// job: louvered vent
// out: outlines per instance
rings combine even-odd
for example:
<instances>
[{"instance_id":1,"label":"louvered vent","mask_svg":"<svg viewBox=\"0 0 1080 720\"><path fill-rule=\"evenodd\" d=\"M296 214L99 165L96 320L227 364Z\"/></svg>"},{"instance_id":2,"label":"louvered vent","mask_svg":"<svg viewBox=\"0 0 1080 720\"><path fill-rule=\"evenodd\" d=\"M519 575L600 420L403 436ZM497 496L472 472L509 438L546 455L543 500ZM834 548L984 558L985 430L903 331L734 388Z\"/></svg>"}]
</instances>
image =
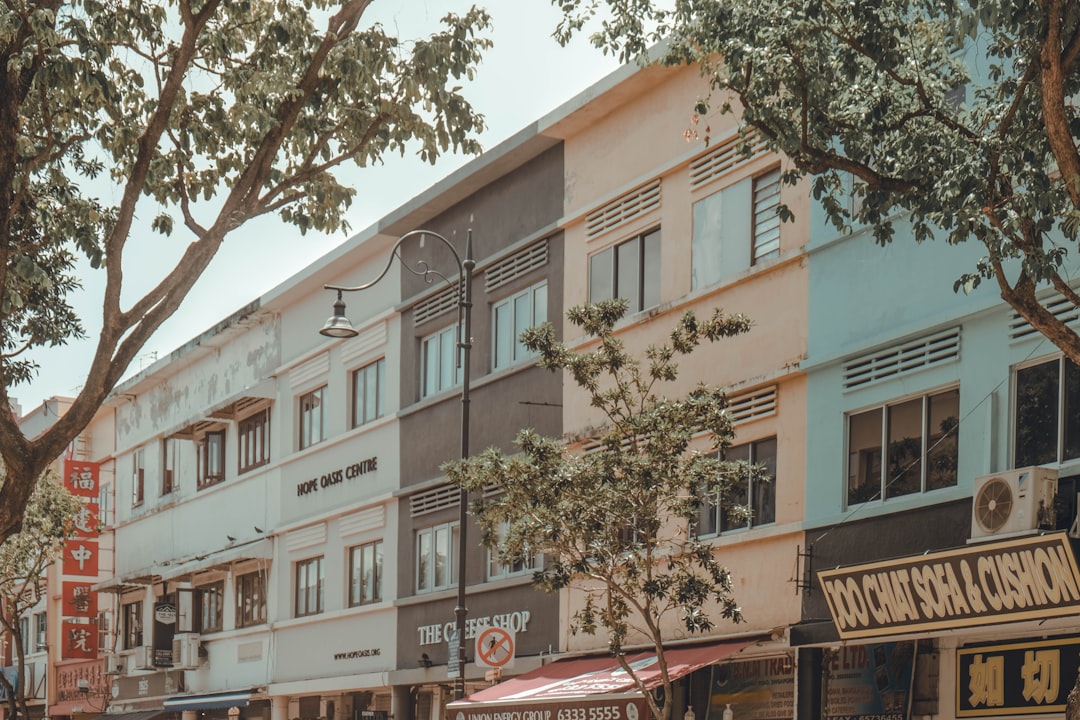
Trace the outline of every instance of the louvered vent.
<instances>
[{"instance_id":1,"label":"louvered vent","mask_svg":"<svg viewBox=\"0 0 1080 720\"><path fill-rule=\"evenodd\" d=\"M738 135L718 145L713 149L692 162L689 171L691 189L696 189L728 173L740 165L758 156L766 150L765 142L756 131L750 131L745 135ZM744 153L744 146L749 150L749 154Z\"/></svg>"},{"instance_id":2,"label":"louvered vent","mask_svg":"<svg viewBox=\"0 0 1080 720\"><path fill-rule=\"evenodd\" d=\"M453 310L457 305L457 288L452 286L414 306L414 324L420 325Z\"/></svg>"},{"instance_id":3,"label":"louvered vent","mask_svg":"<svg viewBox=\"0 0 1080 720\"><path fill-rule=\"evenodd\" d=\"M509 283L548 263L548 240L543 240L490 267L485 273L485 289L489 292Z\"/></svg>"},{"instance_id":4,"label":"louvered vent","mask_svg":"<svg viewBox=\"0 0 1080 720\"><path fill-rule=\"evenodd\" d=\"M458 507L460 499L460 489L450 484L444 484L423 492L418 493L410 497L410 506L411 516L414 517L450 508Z\"/></svg>"},{"instance_id":5,"label":"louvered vent","mask_svg":"<svg viewBox=\"0 0 1080 720\"><path fill-rule=\"evenodd\" d=\"M1074 324L1080 317L1080 310L1063 296L1056 295L1052 301L1045 303L1045 307L1058 320L1067 324ZM1026 339L1038 333L1027 320L1021 317L1018 313L1013 312L1009 325L1009 338L1013 341L1018 341Z\"/></svg>"},{"instance_id":6,"label":"louvered vent","mask_svg":"<svg viewBox=\"0 0 1080 720\"><path fill-rule=\"evenodd\" d=\"M587 237L595 237L616 228L637 217L659 207L661 199L660 186L660 179L656 179L636 189L589 213L586 218Z\"/></svg>"},{"instance_id":7,"label":"louvered vent","mask_svg":"<svg viewBox=\"0 0 1080 720\"><path fill-rule=\"evenodd\" d=\"M734 425L775 414L777 407L777 389L775 385L728 397L727 409L732 418Z\"/></svg>"},{"instance_id":8,"label":"louvered vent","mask_svg":"<svg viewBox=\"0 0 1080 720\"><path fill-rule=\"evenodd\" d=\"M849 390L885 379L958 359L960 351L960 328L957 327L908 342L852 361L844 366L844 387Z\"/></svg>"}]
</instances>

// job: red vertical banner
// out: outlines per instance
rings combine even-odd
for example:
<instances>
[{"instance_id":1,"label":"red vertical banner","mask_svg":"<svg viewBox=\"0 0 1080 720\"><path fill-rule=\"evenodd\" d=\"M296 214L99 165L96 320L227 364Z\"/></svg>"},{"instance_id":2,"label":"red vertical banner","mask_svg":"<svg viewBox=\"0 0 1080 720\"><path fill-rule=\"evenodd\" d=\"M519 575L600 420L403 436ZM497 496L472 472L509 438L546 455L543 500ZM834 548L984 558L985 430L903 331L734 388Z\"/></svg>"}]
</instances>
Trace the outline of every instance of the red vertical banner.
<instances>
[{"instance_id":1,"label":"red vertical banner","mask_svg":"<svg viewBox=\"0 0 1080 720\"><path fill-rule=\"evenodd\" d=\"M72 494L80 497L97 499L99 492L99 464L85 461L64 460L64 485Z\"/></svg>"},{"instance_id":2,"label":"red vertical banner","mask_svg":"<svg viewBox=\"0 0 1080 720\"><path fill-rule=\"evenodd\" d=\"M92 591L90 583L64 581L62 585L62 615L65 617L93 619L97 617L98 609L97 594Z\"/></svg>"},{"instance_id":3,"label":"red vertical banner","mask_svg":"<svg viewBox=\"0 0 1080 720\"><path fill-rule=\"evenodd\" d=\"M97 628L94 624L68 622L64 621L62 625L62 638L61 655L62 659L95 659L97 655Z\"/></svg>"},{"instance_id":4,"label":"red vertical banner","mask_svg":"<svg viewBox=\"0 0 1080 720\"><path fill-rule=\"evenodd\" d=\"M99 570L99 547L96 540L86 540L74 539L66 542L63 553L62 566L63 575L89 577L97 577Z\"/></svg>"},{"instance_id":5,"label":"red vertical banner","mask_svg":"<svg viewBox=\"0 0 1080 720\"><path fill-rule=\"evenodd\" d=\"M96 540L99 536L99 505L96 501L85 501L82 508L72 521L72 534L74 538Z\"/></svg>"}]
</instances>

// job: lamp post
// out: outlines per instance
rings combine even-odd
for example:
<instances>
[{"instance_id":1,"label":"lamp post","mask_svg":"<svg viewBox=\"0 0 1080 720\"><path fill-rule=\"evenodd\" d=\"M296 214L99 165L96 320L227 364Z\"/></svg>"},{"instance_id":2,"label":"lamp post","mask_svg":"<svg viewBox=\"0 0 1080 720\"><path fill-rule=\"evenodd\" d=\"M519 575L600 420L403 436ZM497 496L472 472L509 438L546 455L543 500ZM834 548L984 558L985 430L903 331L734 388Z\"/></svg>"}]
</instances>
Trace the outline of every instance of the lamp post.
<instances>
[{"instance_id":1,"label":"lamp post","mask_svg":"<svg viewBox=\"0 0 1080 720\"><path fill-rule=\"evenodd\" d=\"M323 285L325 289L337 292L337 298L333 306L333 314L319 332L325 336L337 338L355 337L358 333L346 316L343 293L360 291L372 287L384 278L397 258L405 269L431 283L433 275L456 288L458 313L457 328L457 362L462 374L460 437L460 457L465 460L469 455L470 379L472 285L472 275L475 264L472 245L472 229L468 230L464 259L457 251L449 240L441 234L427 230L415 230L402 235L392 248L386 265L380 274L369 282L356 286ZM465 684L464 675L466 658L465 633L467 610L465 605L466 593L467 514L468 492L464 488L460 491L459 506L459 526L457 596L455 611L455 629L458 641L457 655L458 673L454 680L454 700L464 697ZM450 251L459 269L458 281L454 282L422 260L415 261L416 268L410 267L400 255L402 245L408 240L419 235L422 245L425 237L431 237L439 241Z\"/></svg>"}]
</instances>

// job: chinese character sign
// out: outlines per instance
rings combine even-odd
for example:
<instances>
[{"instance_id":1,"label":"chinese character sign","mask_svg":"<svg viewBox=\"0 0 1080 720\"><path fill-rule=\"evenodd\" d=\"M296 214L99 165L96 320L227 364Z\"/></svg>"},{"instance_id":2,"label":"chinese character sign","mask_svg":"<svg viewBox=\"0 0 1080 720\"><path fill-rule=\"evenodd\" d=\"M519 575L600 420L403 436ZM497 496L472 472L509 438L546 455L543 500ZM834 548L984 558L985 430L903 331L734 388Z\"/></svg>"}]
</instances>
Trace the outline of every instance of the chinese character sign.
<instances>
[{"instance_id":1,"label":"chinese character sign","mask_svg":"<svg viewBox=\"0 0 1080 720\"><path fill-rule=\"evenodd\" d=\"M99 570L99 547L96 541L74 539L67 542L64 547L62 565L63 574L68 576L97 577Z\"/></svg>"},{"instance_id":2,"label":"chinese character sign","mask_svg":"<svg viewBox=\"0 0 1080 720\"><path fill-rule=\"evenodd\" d=\"M1064 712L1067 698L1080 668L1080 638L1071 637L994 645L982 645L957 650L957 668L959 679L957 698L957 717L972 717Z\"/></svg>"},{"instance_id":3,"label":"chinese character sign","mask_svg":"<svg viewBox=\"0 0 1080 720\"><path fill-rule=\"evenodd\" d=\"M68 622L64 621L62 625L62 642L61 653L62 659L93 659L97 657L97 626L92 624Z\"/></svg>"},{"instance_id":4,"label":"chinese character sign","mask_svg":"<svg viewBox=\"0 0 1080 720\"><path fill-rule=\"evenodd\" d=\"M64 617L81 618L94 618L98 615L97 594L91 591L91 585L86 583L64 581L62 585L62 613Z\"/></svg>"},{"instance_id":5,"label":"chinese character sign","mask_svg":"<svg viewBox=\"0 0 1080 720\"><path fill-rule=\"evenodd\" d=\"M83 503L82 507L73 519L72 523L73 537L83 539L97 539L99 535L99 504L95 501L88 501Z\"/></svg>"},{"instance_id":6,"label":"chinese character sign","mask_svg":"<svg viewBox=\"0 0 1080 720\"><path fill-rule=\"evenodd\" d=\"M64 460L64 485L74 496L97 499L99 490L99 463L71 460Z\"/></svg>"}]
</instances>

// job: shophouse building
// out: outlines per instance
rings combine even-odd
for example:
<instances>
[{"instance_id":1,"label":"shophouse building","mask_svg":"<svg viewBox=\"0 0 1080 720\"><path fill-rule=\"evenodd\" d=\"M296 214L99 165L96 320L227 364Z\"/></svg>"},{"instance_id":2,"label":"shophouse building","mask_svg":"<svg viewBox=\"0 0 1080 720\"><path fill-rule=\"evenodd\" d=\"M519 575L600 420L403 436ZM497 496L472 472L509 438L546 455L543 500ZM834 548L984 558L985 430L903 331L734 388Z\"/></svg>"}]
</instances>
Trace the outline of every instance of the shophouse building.
<instances>
[{"instance_id":1,"label":"shophouse building","mask_svg":"<svg viewBox=\"0 0 1080 720\"><path fill-rule=\"evenodd\" d=\"M1077 571L1075 560L1077 477L1073 365L999 299L991 282L967 294L953 292L954 280L974 268L983 248L976 242L953 247L942 241L914 243L901 220L893 243L880 248L864 228L840 236L818 216L809 248L809 352L805 366L808 390L806 517L811 582L802 592L803 620L791 632L792 643L819 664L821 717L941 717L1060 716L1077 674ZM1071 306L1047 297L1055 313L1075 312Z\"/></svg>"}]
</instances>

